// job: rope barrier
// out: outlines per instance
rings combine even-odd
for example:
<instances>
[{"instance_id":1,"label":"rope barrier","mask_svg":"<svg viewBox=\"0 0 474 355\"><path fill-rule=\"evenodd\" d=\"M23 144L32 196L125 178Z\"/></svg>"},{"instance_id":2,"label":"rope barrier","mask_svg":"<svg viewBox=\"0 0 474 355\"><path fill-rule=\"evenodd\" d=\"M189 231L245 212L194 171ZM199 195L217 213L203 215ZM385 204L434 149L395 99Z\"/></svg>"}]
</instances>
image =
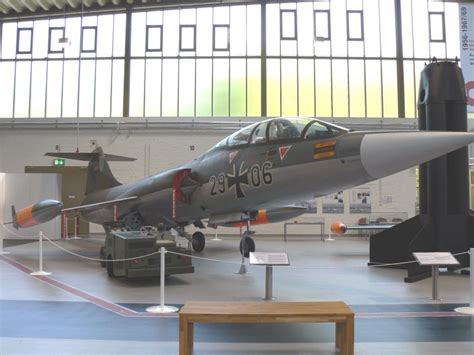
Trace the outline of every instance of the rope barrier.
<instances>
[{"instance_id":1,"label":"rope barrier","mask_svg":"<svg viewBox=\"0 0 474 355\"><path fill-rule=\"evenodd\" d=\"M289 268L300 269L314 270L329 269L368 268L384 267L405 265L417 263L416 259L411 261L406 261L393 263L369 265L339 266L300 266L290 265ZM75 253L63 247L49 238L48 236L43 233L44 238L57 248L71 255L87 260L97 262L125 262L149 257L160 254L160 251L158 251L144 255L129 258L108 260L89 257ZM166 250L166 253L187 257L200 260L236 265L241 265L241 262L237 262L215 259L202 257ZM470 250L454 254L452 256L458 256L466 254L470 254ZM25 238L26 236L17 234L13 231L8 230L3 224L1 224L4 229Z\"/></svg>"}]
</instances>

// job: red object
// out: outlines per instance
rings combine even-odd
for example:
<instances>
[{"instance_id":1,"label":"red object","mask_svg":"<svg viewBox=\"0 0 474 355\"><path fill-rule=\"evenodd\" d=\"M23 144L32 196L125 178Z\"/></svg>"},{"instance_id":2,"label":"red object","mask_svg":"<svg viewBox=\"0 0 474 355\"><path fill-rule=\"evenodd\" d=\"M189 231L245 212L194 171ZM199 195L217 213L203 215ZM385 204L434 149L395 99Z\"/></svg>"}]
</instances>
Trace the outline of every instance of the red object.
<instances>
[{"instance_id":1,"label":"red object","mask_svg":"<svg viewBox=\"0 0 474 355\"><path fill-rule=\"evenodd\" d=\"M344 234L347 230L347 226L343 223L339 221L337 221L331 224L331 232L333 232L335 234Z\"/></svg>"},{"instance_id":2,"label":"red object","mask_svg":"<svg viewBox=\"0 0 474 355\"><path fill-rule=\"evenodd\" d=\"M474 106L474 92L471 97L471 90L474 91L474 81L470 81L466 83L466 90L468 105L470 106Z\"/></svg>"},{"instance_id":3,"label":"red object","mask_svg":"<svg viewBox=\"0 0 474 355\"><path fill-rule=\"evenodd\" d=\"M64 212L63 217L63 238L67 238L68 237L68 233L67 216Z\"/></svg>"},{"instance_id":4,"label":"red object","mask_svg":"<svg viewBox=\"0 0 474 355\"><path fill-rule=\"evenodd\" d=\"M179 171L178 171L173 178L172 185L172 219L176 218L176 201L179 201L183 203L188 203L187 198L184 194L181 189L181 186L186 178L188 177L191 172L191 169L183 169Z\"/></svg>"}]
</instances>

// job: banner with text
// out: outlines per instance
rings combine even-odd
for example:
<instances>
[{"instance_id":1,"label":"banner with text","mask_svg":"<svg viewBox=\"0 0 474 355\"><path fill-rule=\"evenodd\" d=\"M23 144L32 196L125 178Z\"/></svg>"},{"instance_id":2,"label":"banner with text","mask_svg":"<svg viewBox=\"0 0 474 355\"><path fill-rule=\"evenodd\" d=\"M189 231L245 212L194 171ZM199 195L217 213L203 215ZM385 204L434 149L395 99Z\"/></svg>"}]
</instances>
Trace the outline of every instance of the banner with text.
<instances>
[{"instance_id":1,"label":"banner with text","mask_svg":"<svg viewBox=\"0 0 474 355\"><path fill-rule=\"evenodd\" d=\"M474 112L474 4L460 4L460 29L461 51L461 66L466 84L466 90L468 101L468 112Z\"/></svg>"}]
</instances>

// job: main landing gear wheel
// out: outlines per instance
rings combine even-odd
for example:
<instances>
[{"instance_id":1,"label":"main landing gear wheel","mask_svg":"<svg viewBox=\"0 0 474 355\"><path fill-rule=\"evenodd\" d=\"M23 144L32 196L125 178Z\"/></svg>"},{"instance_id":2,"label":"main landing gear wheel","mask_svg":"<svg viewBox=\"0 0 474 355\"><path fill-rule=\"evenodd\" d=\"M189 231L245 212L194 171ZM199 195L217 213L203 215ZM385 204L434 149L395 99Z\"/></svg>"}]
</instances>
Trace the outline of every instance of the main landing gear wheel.
<instances>
[{"instance_id":1,"label":"main landing gear wheel","mask_svg":"<svg viewBox=\"0 0 474 355\"><path fill-rule=\"evenodd\" d=\"M192 246L195 252L201 252L205 247L205 237L203 233L201 232L195 232L192 237Z\"/></svg>"},{"instance_id":2,"label":"main landing gear wheel","mask_svg":"<svg viewBox=\"0 0 474 355\"><path fill-rule=\"evenodd\" d=\"M246 238L242 238L240 244L240 251L242 255L246 258L248 258L250 252L255 252L255 244L254 240L250 237L244 237Z\"/></svg>"}]
</instances>

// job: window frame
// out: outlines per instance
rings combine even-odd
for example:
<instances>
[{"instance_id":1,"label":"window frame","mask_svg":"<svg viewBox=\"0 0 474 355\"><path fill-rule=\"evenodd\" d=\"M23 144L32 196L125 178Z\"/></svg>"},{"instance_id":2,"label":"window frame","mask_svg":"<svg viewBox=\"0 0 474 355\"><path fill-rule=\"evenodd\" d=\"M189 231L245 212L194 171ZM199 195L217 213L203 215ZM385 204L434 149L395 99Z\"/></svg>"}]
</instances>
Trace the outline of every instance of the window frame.
<instances>
[{"instance_id":1,"label":"window frame","mask_svg":"<svg viewBox=\"0 0 474 355\"><path fill-rule=\"evenodd\" d=\"M53 27L49 27L48 30L48 54L64 54L64 47L63 47L59 50L52 50L51 46L52 42L52 35L53 31L59 30L57 31L62 31L62 34L60 38L64 38L65 34L65 27L63 26L55 26Z\"/></svg>"},{"instance_id":2,"label":"window frame","mask_svg":"<svg viewBox=\"0 0 474 355\"><path fill-rule=\"evenodd\" d=\"M326 41L330 41L331 39L331 20L330 11L329 9L325 10L319 9L315 9L313 14L314 32L314 40L316 41L321 40ZM328 36L327 37L321 36L317 37L317 24L316 17L318 13L325 13L327 16L327 32Z\"/></svg>"},{"instance_id":3,"label":"window frame","mask_svg":"<svg viewBox=\"0 0 474 355\"><path fill-rule=\"evenodd\" d=\"M446 29L445 12L441 11L428 11L428 21L429 39L430 43L445 43L446 41ZM442 23L442 39L433 39L432 36L432 15L441 15Z\"/></svg>"},{"instance_id":4,"label":"window frame","mask_svg":"<svg viewBox=\"0 0 474 355\"><path fill-rule=\"evenodd\" d=\"M347 41L364 41L364 19L363 10L347 10L346 13L346 23L347 37ZM360 37L351 37L350 28L349 23L350 23L349 19L351 14L359 14L360 16Z\"/></svg>"},{"instance_id":5,"label":"window frame","mask_svg":"<svg viewBox=\"0 0 474 355\"><path fill-rule=\"evenodd\" d=\"M280 41L283 40L296 40L298 39L297 26L297 10L295 9L280 9ZM292 13L294 18L294 37L284 37L283 34L283 14L286 13Z\"/></svg>"},{"instance_id":6,"label":"window frame","mask_svg":"<svg viewBox=\"0 0 474 355\"><path fill-rule=\"evenodd\" d=\"M196 50L196 40L197 36L196 29L196 25L194 24L186 24L184 25L180 24L179 27L179 51L182 52L195 52ZM184 48L184 50L182 46L183 44L183 29L185 29L186 28L192 28L193 30L193 47L191 48Z\"/></svg>"},{"instance_id":7,"label":"window frame","mask_svg":"<svg viewBox=\"0 0 474 355\"><path fill-rule=\"evenodd\" d=\"M230 51L230 25L228 24L213 24L213 51L227 52ZM216 29L219 28L226 28L227 30L227 43L226 48L216 48Z\"/></svg>"},{"instance_id":8,"label":"window frame","mask_svg":"<svg viewBox=\"0 0 474 355\"><path fill-rule=\"evenodd\" d=\"M32 54L33 46L33 28L31 27L24 27L26 28L17 27L17 34L16 53L18 55L29 54L31 55ZM29 51L24 51L20 50L20 32L22 32L23 31L27 32L26 31L30 32L30 36Z\"/></svg>"},{"instance_id":9,"label":"window frame","mask_svg":"<svg viewBox=\"0 0 474 355\"><path fill-rule=\"evenodd\" d=\"M147 23L146 28L146 46L145 51L148 52L162 52L163 50L163 25L148 25ZM150 48L150 44L149 39L150 39L149 34L150 29L154 29L159 27L160 31L159 42L159 47L158 49L154 48Z\"/></svg>"},{"instance_id":10,"label":"window frame","mask_svg":"<svg viewBox=\"0 0 474 355\"><path fill-rule=\"evenodd\" d=\"M96 53L97 51L97 46L98 30L97 26L83 26L81 29L81 53ZM85 30L94 30L94 49L92 50L85 50L84 47L84 34Z\"/></svg>"}]
</instances>

